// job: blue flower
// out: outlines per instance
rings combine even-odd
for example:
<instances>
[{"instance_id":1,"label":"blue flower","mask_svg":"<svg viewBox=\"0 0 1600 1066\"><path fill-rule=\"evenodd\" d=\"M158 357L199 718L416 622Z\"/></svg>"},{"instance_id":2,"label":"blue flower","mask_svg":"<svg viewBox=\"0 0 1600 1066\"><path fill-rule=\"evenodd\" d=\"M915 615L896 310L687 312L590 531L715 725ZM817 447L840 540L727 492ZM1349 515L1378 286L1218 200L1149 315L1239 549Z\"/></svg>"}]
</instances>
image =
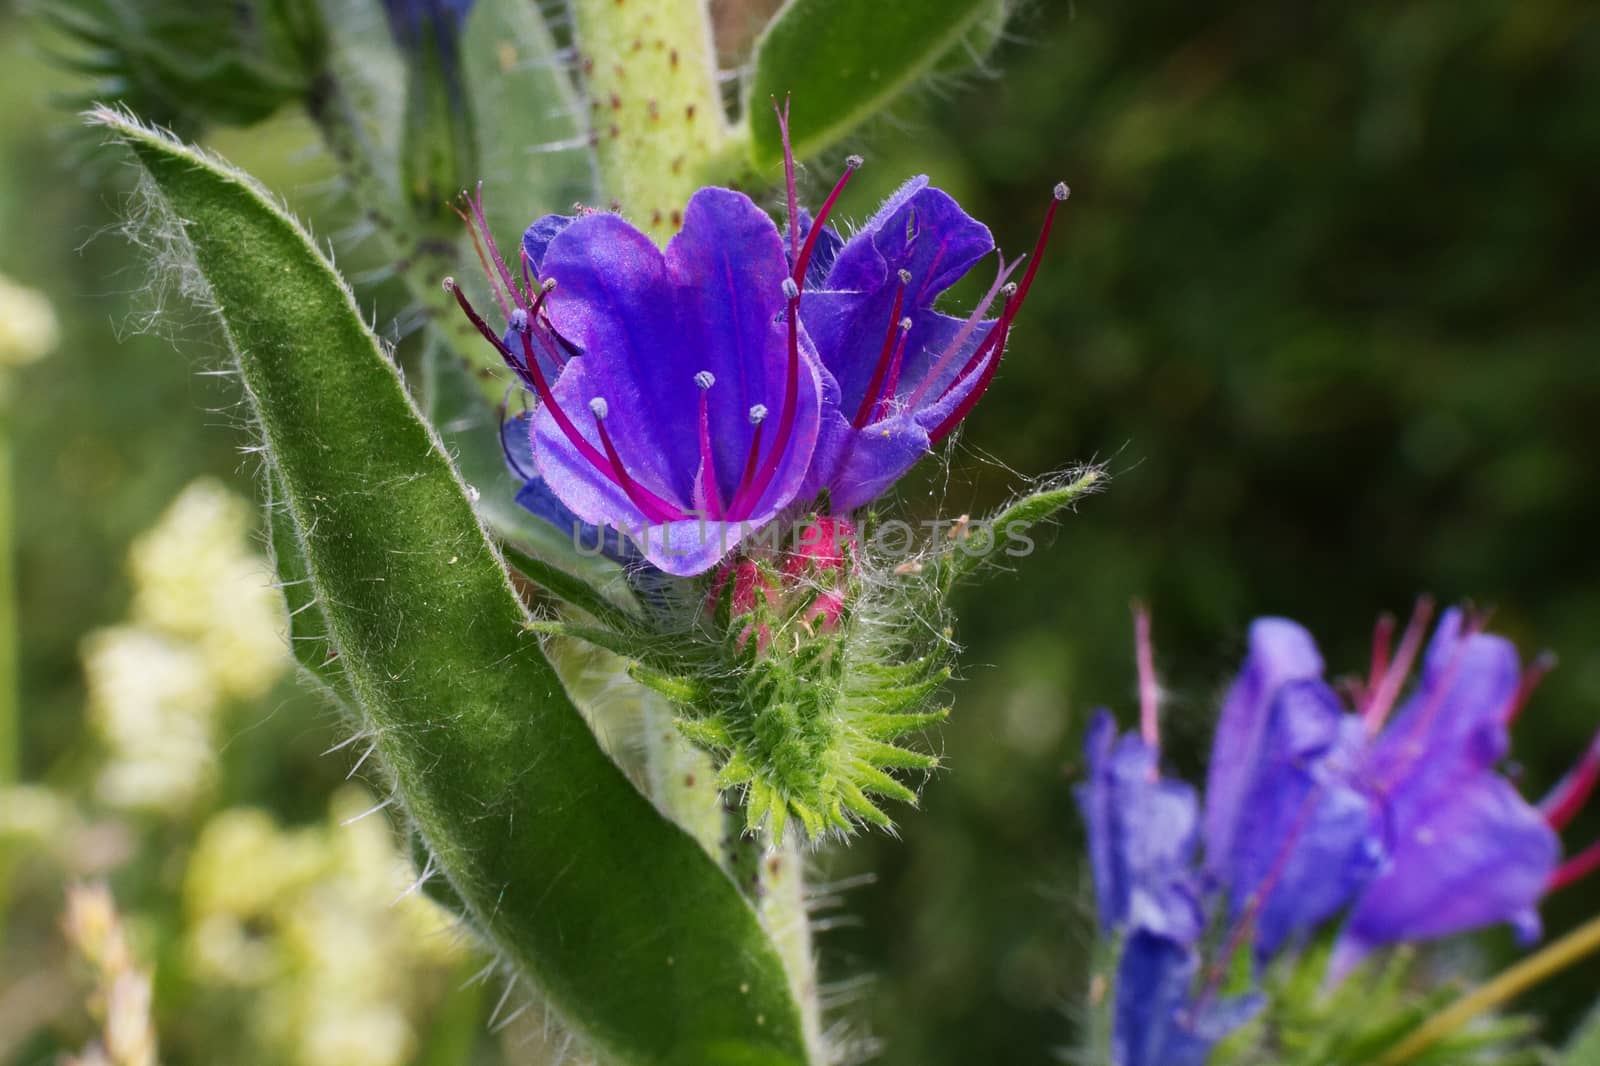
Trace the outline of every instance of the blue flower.
<instances>
[{"instance_id":1,"label":"blue flower","mask_svg":"<svg viewBox=\"0 0 1600 1066\"><path fill-rule=\"evenodd\" d=\"M848 242L827 226L828 215L860 161L854 157L815 217L798 207L785 115L781 113L789 194L787 238L747 196L729 189L703 188L688 201L681 230L663 252L621 217L605 213L541 217L524 233L516 271L502 259L488 231L479 196L462 209L506 324L497 332L479 315L452 280L445 283L473 323L539 401L531 422L531 471L543 485L532 497L546 509L550 494L583 523L620 531L635 541L646 561L669 574L686 577L705 573L761 528L815 506L841 517L877 498L959 423L987 388L1003 356L1006 336L1030 288L1065 186L1058 186L1021 282L1011 285L1006 264L972 315L958 319L934 310L935 301L995 247L988 231L922 176L910 181ZM984 317L1001 295L1005 300L996 318Z\"/></svg>"},{"instance_id":2,"label":"blue flower","mask_svg":"<svg viewBox=\"0 0 1600 1066\"><path fill-rule=\"evenodd\" d=\"M1261 1005L1258 996L1219 997L1213 983L1199 988L1200 940L1203 932L1202 881L1196 855L1199 816L1197 795L1190 786L1161 778L1157 745L1133 732L1119 736L1110 713L1101 710L1093 718L1085 743L1087 780L1074 791L1088 829L1090 860L1102 930L1121 946L1113 979L1111 1050L1114 1066L1201 1066L1216 1042L1250 1018Z\"/></svg>"},{"instance_id":3,"label":"blue flower","mask_svg":"<svg viewBox=\"0 0 1600 1066\"><path fill-rule=\"evenodd\" d=\"M1115 977L1111 1047L1114 1066L1204 1066L1216 1044L1257 1014L1265 1001L1257 994L1218 998L1211 989L1195 990L1199 974L1199 954L1190 943L1138 928L1124 942Z\"/></svg>"},{"instance_id":4,"label":"blue flower","mask_svg":"<svg viewBox=\"0 0 1600 1066\"><path fill-rule=\"evenodd\" d=\"M1250 1000L1217 1001L1216 985L1237 951L1249 943L1258 970L1294 944L1335 926L1339 933L1329 973L1337 981L1375 947L1427 940L1506 921L1529 939L1539 934L1538 905L1547 893L1600 870L1600 844L1561 865L1558 834L1600 785L1600 736L1568 777L1537 807L1525 801L1499 767L1510 745L1509 728L1549 665L1544 659L1525 671L1509 641L1487 634L1461 610L1446 611L1423 657L1420 679L1403 705L1399 700L1422 645L1429 611L1423 603L1391 657L1392 620L1380 622L1371 673L1349 708L1323 679L1323 662L1309 633L1287 619L1259 619L1251 628L1249 655L1227 696L1215 739L1204 806L1203 859L1196 857L1196 797L1185 786L1160 780L1156 744L1156 685L1142 616L1139 651L1143 736L1117 737L1108 714L1097 713L1085 742L1089 776L1076 792L1089 829L1090 852L1102 925L1120 943L1114 1028L1117 1064L1202 1062L1211 1043L1248 1014ZM1203 942L1219 945L1205 980L1195 987ZM1205 916L1218 916L1224 926L1215 938L1202 937Z\"/></svg>"},{"instance_id":5,"label":"blue flower","mask_svg":"<svg viewBox=\"0 0 1600 1066\"><path fill-rule=\"evenodd\" d=\"M1430 939L1504 922L1512 925L1526 942L1538 938L1540 926L1537 908L1557 871L1561 848L1555 828L1497 769L1510 747L1509 725L1542 671L1524 674L1515 649L1506 639L1476 631L1459 609L1445 612L1425 655L1419 684L1392 721L1386 720L1398 685L1383 681L1409 671L1409 656L1402 654L1378 677L1361 714L1372 740L1362 769L1370 789L1385 812L1389 866L1358 899L1338 945L1338 965L1344 969L1376 946ZM1411 628L1420 635L1420 615Z\"/></svg>"},{"instance_id":6,"label":"blue flower","mask_svg":"<svg viewBox=\"0 0 1600 1066\"><path fill-rule=\"evenodd\" d=\"M1377 806L1360 783L1359 773L1364 737L1359 721L1345 711L1335 692L1321 679L1322 661L1308 632L1286 619L1261 619L1252 625L1249 656L1226 701L1212 751L1206 807L1206 865L1210 877L1228 896L1230 919L1246 929L1259 960L1272 958L1290 938L1307 933L1345 908L1381 867L1385 856Z\"/></svg>"},{"instance_id":7,"label":"blue flower","mask_svg":"<svg viewBox=\"0 0 1600 1066\"><path fill-rule=\"evenodd\" d=\"M521 288L490 246L508 325L503 336L494 334L455 288L463 308L540 401L531 422L532 462L545 485L581 522L624 532L651 564L672 575L690 576L704 572L794 502L817 439L821 401L815 354L790 311L795 286L776 226L746 195L707 187L690 199L682 228L664 252L626 221L610 213L539 221L524 238Z\"/></svg>"},{"instance_id":8,"label":"blue flower","mask_svg":"<svg viewBox=\"0 0 1600 1066\"><path fill-rule=\"evenodd\" d=\"M1199 901L1199 883L1194 866L1197 841L1198 803L1193 787L1160 778L1159 752L1133 732L1119 737L1111 713L1100 709L1093 718L1085 743L1087 780L1074 791L1088 831L1090 857L1101 924L1108 932L1138 927L1191 943L1198 936L1203 918Z\"/></svg>"},{"instance_id":9,"label":"blue flower","mask_svg":"<svg viewBox=\"0 0 1600 1066\"><path fill-rule=\"evenodd\" d=\"M956 318L933 309L937 299L996 248L988 229L967 215L954 199L919 176L904 184L848 242L824 227L816 242L822 254L806 262L801 319L820 356L827 402L820 439L803 495L828 490L835 511L847 512L875 500L957 426L987 389L1003 356L1006 338L1029 290L1059 202L1067 197L1067 186L1059 185L1020 285L1007 284L1016 264L1001 264L993 283L970 315ZM987 318L997 299L1004 300L997 316Z\"/></svg>"}]
</instances>

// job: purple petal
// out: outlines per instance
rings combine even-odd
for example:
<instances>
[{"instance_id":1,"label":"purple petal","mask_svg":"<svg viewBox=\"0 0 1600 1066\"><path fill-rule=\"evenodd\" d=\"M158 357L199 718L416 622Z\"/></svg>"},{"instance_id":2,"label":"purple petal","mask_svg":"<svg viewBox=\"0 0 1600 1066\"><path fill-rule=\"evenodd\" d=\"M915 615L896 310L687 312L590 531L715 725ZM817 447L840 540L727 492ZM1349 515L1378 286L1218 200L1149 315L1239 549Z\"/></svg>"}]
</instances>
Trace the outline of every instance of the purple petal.
<instances>
[{"instance_id":1,"label":"purple petal","mask_svg":"<svg viewBox=\"0 0 1600 1066\"><path fill-rule=\"evenodd\" d=\"M1434 938L1508 921L1524 931L1537 928L1537 906L1559 861L1560 843L1539 814L1499 774L1483 773L1458 782L1429 808L1393 823L1392 857L1388 869L1365 890L1343 935L1343 954L1348 958L1385 944Z\"/></svg>"},{"instance_id":2,"label":"purple petal","mask_svg":"<svg viewBox=\"0 0 1600 1066\"><path fill-rule=\"evenodd\" d=\"M1208 863L1223 863L1231 853L1240 807L1251 780L1269 713L1278 689L1289 681L1321 678L1324 664L1310 634L1296 623L1282 618L1262 618L1251 624L1248 656L1224 703L1214 740L1207 782L1204 830Z\"/></svg>"},{"instance_id":3,"label":"purple petal","mask_svg":"<svg viewBox=\"0 0 1600 1066\"><path fill-rule=\"evenodd\" d=\"M907 307L925 308L995 247L989 230L966 214L951 196L929 185L925 175L910 180L890 197L869 222L841 248L825 282L825 289L875 293L887 288L892 297L898 269L908 269L914 278L907 295Z\"/></svg>"},{"instance_id":4,"label":"purple petal","mask_svg":"<svg viewBox=\"0 0 1600 1066\"><path fill-rule=\"evenodd\" d=\"M1501 637L1480 633L1459 637L1460 613L1452 610L1444 615L1425 656L1421 684L1383 731L1374 747L1368 773L1387 791L1413 791L1429 793L1448 785L1459 776L1490 769L1504 757L1510 745L1505 715L1521 679L1520 661L1513 644Z\"/></svg>"},{"instance_id":5,"label":"purple petal","mask_svg":"<svg viewBox=\"0 0 1600 1066\"><path fill-rule=\"evenodd\" d=\"M606 428L630 477L686 514L694 509L696 481L701 471L699 413L703 395L708 403L714 469L724 503L734 495L755 432L748 410L761 403L774 415L762 454L770 454L783 404L788 355L782 283L787 274L783 248L773 223L745 196L728 190L704 188L688 202L683 229L663 253L642 234L614 215L592 215L573 221L551 239L544 260L545 274L558 282L547 303L553 326L586 352L568 363L553 389L557 402L584 438L598 448L601 441L588 405L598 396L607 404ZM550 412L541 407L535 418L535 457L541 474L566 504L587 523L636 530L648 524L645 514L567 439ZM767 489L742 517L753 530L791 501L809 464L820 421L820 383L804 336L794 428ZM645 556L669 573L694 574L714 564L721 546L731 549L747 530L704 532L693 517L681 527L646 539ZM703 394L695 376L709 371L716 382Z\"/></svg>"},{"instance_id":6,"label":"purple petal","mask_svg":"<svg viewBox=\"0 0 1600 1066\"><path fill-rule=\"evenodd\" d=\"M522 249L530 264L530 268L536 278L543 276L545 255L553 239L576 220L575 216L549 214L540 218L527 228L522 239Z\"/></svg>"},{"instance_id":7,"label":"purple petal","mask_svg":"<svg viewBox=\"0 0 1600 1066\"><path fill-rule=\"evenodd\" d=\"M1230 852L1219 873L1230 894L1233 921L1251 920L1257 956L1264 960L1275 954L1288 939L1307 933L1350 903L1380 868L1385 852L1371 799L1356 785L1355 773L1363 737L1360 721L1345 713L1335 694L1322 681L1297 681L1279 688L1259 750L1249 789L1244 795Z\"/></svg>"},{"instance_id":8,"label":"purple petal","mask_svg":"<svg viewBox=\"0 0 1600 1066\"><path fill-rule=\"evenodd\" d=\"M834 513L843 514L872 502L885 492L931 449L928 432L910 415L891 416L857 431L835 409L825 416L825 431L800 496L808 499L826 487L830 493L830 508Z\"/></svg>"},{"instance_id":9,"label":"purple petal","mask_svg":"<svg viewBox=\"0 0 1600 1066\"><path fill-rule=\"evenodd\" d=\"M771 220L745 195L718 187L697 191L686 208L683 228L670 243L666 253L684 330L699 329L687 385L699 370L711 370L717 382L708 393L717 479L725 498L732 495L744 468L753 428L749 420L750 407L761 403L770 410L764 446L772 444L783 402L788 360L787 326L778 319L787 309L782 287L789 274L782 241ZM776 510L796 494L815 445L820 417L820 385L812 352L803 330L800 414L788 447L788 460L773 483L764 511Z\"/></svg>"},{"instance_id":10,"label":"purple petal","mask_svg":"<svg viewBox=\"0 0 1600 1066\"><path fill-rule=\"evenodd\" d=\"M1157 754L1132 732L1118 739L1110 715L1100 710L1091 725L1085 747L1089 778L1074 791L1088 829L1090 854L1102 924L1109 930L1137 927L1188 940L1198 937L1201 918L1192 872L1198 814L1195 794L1187 784L1160 779Z\"/></svg>"},{"instance_id":11,"label":"purple petal","mask_svg":"<svg viewBox=\"0 0 1600 1066\"><path fill-rule=\"evenodd\" d=\"M1194 987L1199 958L1190 945L1140 929L1126 940L1115 978L1111 1061L1117 1066L1205 1066L1215 1044L1254 1016L1264 1003L1258 995L1197 1002Z\"/></svg>"}]
</instances>

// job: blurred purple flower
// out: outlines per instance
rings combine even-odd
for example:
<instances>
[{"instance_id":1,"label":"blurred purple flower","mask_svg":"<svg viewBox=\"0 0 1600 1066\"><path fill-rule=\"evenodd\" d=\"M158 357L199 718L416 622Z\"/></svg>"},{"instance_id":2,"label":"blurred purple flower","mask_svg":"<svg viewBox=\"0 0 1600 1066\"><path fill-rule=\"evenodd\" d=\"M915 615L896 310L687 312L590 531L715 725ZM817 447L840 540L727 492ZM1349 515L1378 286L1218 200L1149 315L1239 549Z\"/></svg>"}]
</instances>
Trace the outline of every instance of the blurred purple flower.
<instances>
[{"instance_id":1,"label":"blurred purple flower","mask_svg":"<svg viewBox=\"0 0 1600 1066\"><path fill-rule=\"evenodd\" d=\"M1086 740L1088 778L1077 793L1086 820L1102 925L1125 940L1117 978L1118 1064L1196 1061L1186 1040L1221 1030L1214 993L1236 952L1249 943L1258 966L1345 916L1330 972L1338 980L1370 950L1393 943L1422 941L1507 921L1528 939L1539 934L1537 906L1547 893L1600 870L1600 844L1561 865L1558 835L1600 784L1600 736L1577 766L1537 808L1525 801L1498 768L1509 748L1509 729L1550 664L1542 658L1524 672L1514 648L1459 610L1446 611L1425 654L1416 690L1390 718L1423 642L1430 610L1422 603L1391 658L1392 619L1380 621L1369 679L1357 688L1353 714L1323 679L1323 663L1308 632L1286 619L1259 619L1251 628L1249 655L1225 702L1213 749L1204 814L1204 861L1194 861L1195 798L1186 787L1160 781L1155 736L1155 685L1145 618L1139 618L1142 737L1117 737L1108 714L1097 713ZM1194 989L1201 916L1217 913L1228 923L1203 987ZM1124 1030L1123 1006L1133 1014L1148 1008L1160 1032Z\"/></svg>"},{"instance_id":2,"label":"blurred purple flower","mask_svg":"<svg viewBox=\"0 0 1600 1066\"><path fill-rule=\"evenodd\" d=\"M1392 720L1388 718L1426 624L1421 610L1414 618L1398 656L1388 662L1385 628L1380 626L1373 676L1360 716L1370 740L1361 772L1386 817L1388 866L1357 900L1338 946L1336 968L1347 968L1371 949L1385 944L1436 938L1505 921L1528 943L1541 932L1537 907L1557 872L1561 848L1555 829L1497 769L1510 747L1509 726L1545 669L1540 664L1526 674L1510 641L1483 632L1459 609L1446 610L1424 655L1419 684Z\"/></svg>"},{"instance_id":3,"label":"blurred purple flower","mask_svg":"<svg viewBox=\"0 0 1600 1066\"><path fill-rule=\"evenodd\" d=\"M1291 937L1308 932L1343 909L1381 867L1384 852L1376 805L1360 784L1358 773L1364 739L1359 721L1347 714L1334 691L1322 680L1322 661L1308 632L1288 620L1267 618L1252 624L1248 657L1226 700L1212 751L1206 807L1206 867L1211 883L1227 894L1230 918L1251 941L1258 959L1271 958Z\"/></svg>"},{"instance_id":4,"label":"blurred purple flower","mask_svg":"<svg viewBox=\"0 0 1600 1066\"><path fill-rule=\"evenodd\" d=\"M1087 780L1074 790L1086 825L1100 921L1107 931L1139 927L1189 943L1199 935L1203 918L1194 861L1197 842L1198 801L1192 786L1160 778L1158 751L1133 732L1119 736L1111 713L1100 709L1092 721L1085 744Z\"/></svg>"}]
</instances>

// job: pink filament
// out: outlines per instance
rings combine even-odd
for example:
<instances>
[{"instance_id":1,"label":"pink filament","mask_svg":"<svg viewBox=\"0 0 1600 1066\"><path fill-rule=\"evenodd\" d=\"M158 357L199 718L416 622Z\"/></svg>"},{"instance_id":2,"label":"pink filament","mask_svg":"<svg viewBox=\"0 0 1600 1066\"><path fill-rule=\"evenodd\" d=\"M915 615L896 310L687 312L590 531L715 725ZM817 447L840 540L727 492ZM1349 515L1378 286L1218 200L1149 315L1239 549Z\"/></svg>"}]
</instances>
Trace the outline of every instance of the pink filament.
<instances>
[{"instance_id":1,"label":"pink filament","mask_svg":"<svg viewBox=\"0 0 1600 1066\"><path fill-rule=\"evenodd\" d=\"M889 322L876 366L867 386L853 421L855 428L859 429L866 425L870 416L877 405L877 401L896 348L896 334L899 328L906 284L902 279L897 289ZM887 393L893 395L893 385Z\"/></svg>"},{"instance_id":2,"label":"pink filament","mask_svg":"<svg viewBox=\"0 0 1600 1066\"><path fill-rule=\"evenodd\" d=\"M1374 736L1380 732L1398 697L1402 684L1411 671L1413 663L1421 647L1433 610L1432 599L1425 596L1418 599L1404 633L1397 653L1378 682L1368 694L1368 702L1361 711L1368 736Z\"/></svg>"},{"instance_id":3,"label":"pink filament","mask_svg":"<svg viewBox=\"0 0 1600 1066\"><path fill-rule=\"evenodd\" d=\"M1548 894L1552 893L1584 879L1600 870L1600 841L1598 841L1562 864L1552 876L1546 890Z\"/></svg>"},{"instance_id":4,"label":"pink filament","mask_svg":"<svg viewBox=\"0 0 1600 1066\"><path fill-rule=\"evenodd\" d=\"M712 448L709 421L708 397L709 389L700 388L698 429L701 464L701 482L705 505L711 519L721 519L724 514Z\"/></svg>"},{"instance_id":5,"label":"pink filament","mask_svg":"<svg viewBox=\"0 0 1600 1066\"><path fill-rule=\"evenodd\" d=\"M610 475L629 498L647 517L656 522L667 522L679 520L684 516L675 508L640 485L626 471L625 466L619 456L604 425L604 419L597 414L595 418L596 428L611 467Z\"/></svg>"},{"instance_id":6,"label":"pink filament","mask_svg":"<svg viewBox=\"0 0 1600 1066\"><path fill-rule=\"evenodd\" d=\"M908 397L907 406L914 408L918 407L931 389L934 383L949 367L978 326L1021 260L1007 264L1001 256L996 279L948 346L932 364L922 380ZM965 370L956 379L958 383L971 370Z\"/></svg>"},{"instance_id":7,"label":"pink filament","mask_svg":"<svg viewBox=\"0 0 1600 1066\"><path fill-rule=\"evenodd\" d=\"M896 344L887 379L884 385L883 392L868 422L876 422L885 417L895 396L909 338L910 330L905 324L906 320L902 320L899 339Z\"/></svg>"},{"instance_id":8,"label":"pink filament","mask_svg":"<svg viewBox=\"0 0 1600 1066\"><path fill-rule=\"evenodd\" d=\"M1160 747L1159 723L1159 711L1160 689L1154 666L1150 611L1143 603L1135 602L1132 608L1135 626L1135 644L1139 691L1141 734L1146 744L1154 750Z\"/></svg>"},{"instance_id":9,"label":"pink filament","mask_svg":"<svg viewBox=\"0 0 1600 1066\"><path fill-rule=\"evenodd\" d=\"M1539 808L1547 823L1558 832L1564 829L1579 813L1591 797L1600 781L1600 734L1596 735L1580 760L1540 803Z\"/></svg>"}]
</instances>

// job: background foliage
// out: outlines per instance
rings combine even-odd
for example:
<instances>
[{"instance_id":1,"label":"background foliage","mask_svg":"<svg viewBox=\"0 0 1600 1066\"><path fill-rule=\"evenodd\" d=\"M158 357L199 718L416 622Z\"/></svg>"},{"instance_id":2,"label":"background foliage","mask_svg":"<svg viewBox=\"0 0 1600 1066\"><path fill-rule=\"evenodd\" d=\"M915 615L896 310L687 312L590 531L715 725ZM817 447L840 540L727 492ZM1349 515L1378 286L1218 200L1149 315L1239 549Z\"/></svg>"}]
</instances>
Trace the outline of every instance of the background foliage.
<instances>
[{"instance_id":1,"label":"background foliage","mask_svg":"<svg viewBox=\"0 0 1600 1066\"><path fill-rule=\"evenodd\" d=\"M901 841L876 838L819 861L826 879L877 878L843 893L846 923L821 939L829 977L876 975L848 1008L886 1042L885 1063L1028 1062L1069 1041L1091 926L1069 791L1082 723L1097 702L1132 710L1129 596L1153 604L1173 759L1195 770L1219 692L1254 614L1290 613L1320 634L1331 664L1360 669L1374 612L1407 607L1416 592L1478 599L1526 650L1551 646L1563 659L1520 728L1515 750L1531 792L1553 782L1600 718L1600 569L1592 545L1599 501L1600 283L1592 161L1600 156L1600 14L1577 0L1420 0L1403 6L1041 2L1024 11L989 64L1006 75L914 101L846 146L868 157L840 210L858 219L907 172L928 171L1013 250L1027 246L1053 181L1067 178L1075 192L1006 364L949 461L903 493L905 507L930 517L986 509L1032 474L1095 456L1109 461L1115 480L1036 555L959 603L966 673L941 741L949 767L902 818ZM86 731L82 640L130 611L126 548L199 473L250 489L230 397L159 336L138 335L143 268L119 240L91 238L112 220L125 175L86 166L74 124L51 97L68 86L6 7L0 13L0 271L50 293L64 326L61 351L12 377L23 632L24 776L76 788L97 744ZM227 717L218 789L226 802L267 808L281 824L321 833L351 757L322 757L338 729L315 699L286 684ZM284 117L242 136L219 131L211 142L316 219L339 217L311 131ZM56 900L37 888L0 942L0 980L53 951ZM455 1032L495 1055L479 1021L497 994L429 1007L418 1055L450 1055ZM1581 1017L1600 973L1593 965L1544 988L1533 1004L1558 1032ZM153 848L115 882L126 900L177 893L178 857ZM9 1052L21 1063L82 1041L84 1021L68 1012ZM1555 931L1593 910L1593 891L1576 888L1546 908ZM181 1033L167 1042L174 1063L204 1061ZM158 1000L193 992L175 978L158 987ZM1507 956L1510 939L1488 936L1474 944ZM1592 815L1571 839L1600 832Z\"/></svg>"}]
</instances>

